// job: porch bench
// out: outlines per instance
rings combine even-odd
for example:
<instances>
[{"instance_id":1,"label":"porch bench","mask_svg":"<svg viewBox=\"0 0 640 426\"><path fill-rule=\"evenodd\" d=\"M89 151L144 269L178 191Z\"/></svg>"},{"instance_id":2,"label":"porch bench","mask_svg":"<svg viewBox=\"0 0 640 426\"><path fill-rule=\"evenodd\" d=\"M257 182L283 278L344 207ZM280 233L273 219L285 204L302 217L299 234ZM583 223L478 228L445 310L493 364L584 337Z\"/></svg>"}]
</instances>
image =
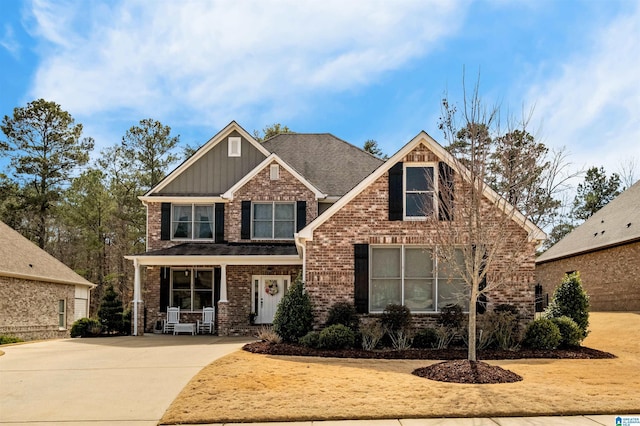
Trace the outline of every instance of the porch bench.
<instances>
[{"instance_id":1,"label":"porch bench","mask_svg":"<svg viewBox=\"0 0 640 426\"><path fill-rule=\"evenodd\" d=\"M178 333L182 332L186 333L190 333L195 336L196 324L194 323L176 323L178 324L174 324L173 334L175 335Z\"/></svg>"}]
</instances>

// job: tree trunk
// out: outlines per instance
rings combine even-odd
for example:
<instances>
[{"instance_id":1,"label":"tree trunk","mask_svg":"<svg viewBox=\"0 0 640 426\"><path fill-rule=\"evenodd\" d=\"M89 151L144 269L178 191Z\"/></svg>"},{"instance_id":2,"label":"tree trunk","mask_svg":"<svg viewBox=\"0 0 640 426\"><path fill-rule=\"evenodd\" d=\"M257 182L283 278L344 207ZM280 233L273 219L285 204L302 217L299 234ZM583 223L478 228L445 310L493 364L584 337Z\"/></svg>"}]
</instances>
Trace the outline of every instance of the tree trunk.
<instances>
[{"instance_id":1,"label":"tree trunk","mask_svg":"<svg viewBox=\"0 0 640 426\"><path fill-rule=\"evenodd\" d=\"M478 293L478 284L474 282L474 285L472 285L470 299L468 319L468 361L476 361L476 335L477 337L476 328L477 307Z\"/></svg>"}]
</instances>

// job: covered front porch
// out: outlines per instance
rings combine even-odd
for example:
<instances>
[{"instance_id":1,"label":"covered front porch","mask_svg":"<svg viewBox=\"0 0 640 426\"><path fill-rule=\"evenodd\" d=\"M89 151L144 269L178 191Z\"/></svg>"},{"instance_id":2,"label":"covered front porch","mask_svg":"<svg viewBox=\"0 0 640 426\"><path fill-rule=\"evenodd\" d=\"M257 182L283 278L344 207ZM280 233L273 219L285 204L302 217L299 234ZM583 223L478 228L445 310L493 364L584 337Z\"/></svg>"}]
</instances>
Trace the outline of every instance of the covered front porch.
<instances>
[{"instance_id":1,"label":"covered front porch","mask_svg":"<svg viewBox=\"0 0 640 426\"><path fill-rule=\"evenodd\" d=\"M134 295L132 303L132 334L138 336L157 330L166 319L167 307L180 307L180 322L196 323L201 318L203 308L211 306L215 308L215 333L219 335L250 335L261 326L272 322L277 304L290 284L302 270L302 260L293 244L185 243L168 248L126 257L134 263Z\"/></svg>"}]
</instances>

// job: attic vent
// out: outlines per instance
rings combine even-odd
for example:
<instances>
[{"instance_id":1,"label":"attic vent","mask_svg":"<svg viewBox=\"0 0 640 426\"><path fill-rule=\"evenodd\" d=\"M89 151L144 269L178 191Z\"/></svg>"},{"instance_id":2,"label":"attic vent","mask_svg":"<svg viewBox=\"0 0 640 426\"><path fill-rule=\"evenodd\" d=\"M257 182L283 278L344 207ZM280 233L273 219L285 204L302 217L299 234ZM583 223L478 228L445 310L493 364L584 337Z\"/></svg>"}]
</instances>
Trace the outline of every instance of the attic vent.
<instances>
[{"instance_id":1,"label":"attic vent","mask_svg":"<svg viewBox=\"0 0 640 426\"><path fill-rule=\"evenodd\" d=\"M601 231L601 234L604 234L605 232L605 230Z\"/></svg>"},{"instance_id":2,"label":"attic vent","mask_svg":"<svg viewBox=\"0 0 640 426\"><path fill-rule=\"evenodd\" d=\"M598 235L597 231L595 234L594 232L594 237L597 237Z\"/></svg>"},{"instance_id":3,"label":"attic vent","mask_svg":"<svg viewBox=\"0 0 640 426\"><path fill-rule=\"evenodd\" d=\"M279 165L277 164L273 164L271 165L270 166L270 179L273 180L279 180L280 176L279 169Z\"/></svg>"},{"instance_id":4,"label":"attic vent","mask_svg":"<svg viewBox=\"0 0 640 426\"><path fill-rule=\"evenodd\" d=\"M627 226L628 229L631 225L631 223L629 223L625 226Z\"/></svg>"},{"instance_id":5,"label":"attic vent","mask_svg":"<svg viewBox=\"0 0 640 426\"><path fill-rule=\"evenodd\" d=\"M239 137L229 137L228 140L228 156L231 157L240 157L241 155L241 138Z\"/></svg>"}]
</instances>

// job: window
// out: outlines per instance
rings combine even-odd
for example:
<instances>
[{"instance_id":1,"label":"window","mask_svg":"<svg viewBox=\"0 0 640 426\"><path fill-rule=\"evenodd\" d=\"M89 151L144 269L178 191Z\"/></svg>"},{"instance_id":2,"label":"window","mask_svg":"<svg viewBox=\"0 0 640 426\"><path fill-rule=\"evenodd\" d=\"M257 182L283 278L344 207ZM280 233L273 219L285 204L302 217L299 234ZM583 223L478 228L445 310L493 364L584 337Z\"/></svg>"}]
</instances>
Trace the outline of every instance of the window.
<instances>
[{"instance_id":1,"label":"window","mask_svg":"<svg viewBox=\"0 0 640 426\"><path fill-rule=\"evenodd\" d=\"M435 196L436 192L435 183L435 168L432 166L409 166L405 166L404 181L404 212L405 218L423 218L432 215L435 211Z\"/></svg>"},{"instance_id":2,"label":"window","mask_svg":"<svg viewBox=\"0 0 640 426\"><path fill-rule=\"evenodd\" d=\"M442 306L452 303L462 304L466 308L468 301L466 296L467 292L464 280L461 276L464 264L461 250L457 250L454 264L442 262L438 263L433 254L433 249L419 246L372 246L370 250L370 312L382 312L388 304L401 304L405 305L414 312L434 312L440 310Z\"/></svg>"},{"instance_id":3,"label":"window","mask_svg":"<svg viewBox=\"0 0 640 426\"><path fill-rule=\"evenodd\" d=\"M228 140L228 156L231 157L240 157L241 155L241 138L239 137L229 137Z\"/></svg>"},{"instance_id":4,"label":"window","mask_svg":"<svg viewBox=\"0 0 640 426\"><path fill-rule=\"evenodd\" d=\"M213 270L209 269L195 269L172 269L171 279L171 295L170 306L177 306L186 311L196 311L208 306L213 306Z\"/></svg>"},{"instance_id":5,"label":"window","mask_svg":"<svg viewBox=\"0 0 640 426\"><path fill-rule=\"evenodd\" d=\"M62 299L61 298L58 302L58 324L60 329L66 329L66 300Z\"/></svg>"},{"instance_id":6,"label":"window","mask_svg":"<svg viewBox=\"0 0 640 426\"><path fill-rule=\"evenodd\" d=\"M172 239L203 240L212 240L214 236L213 230L214 210L213 205L200 205L190 204L188 205L173 205L172 226Z\"/></svg>"},{"instance_id":7,"label":"window","mask_svg":"<svg viewBox=\"0 0 640 426\"><path fill-rule=\"evenodd\" d=\"M273 202L271 203L253 203L252 208L252 239L293 239L295 228L295 203L283 203Z\"/></svg>"}]
</instances>

